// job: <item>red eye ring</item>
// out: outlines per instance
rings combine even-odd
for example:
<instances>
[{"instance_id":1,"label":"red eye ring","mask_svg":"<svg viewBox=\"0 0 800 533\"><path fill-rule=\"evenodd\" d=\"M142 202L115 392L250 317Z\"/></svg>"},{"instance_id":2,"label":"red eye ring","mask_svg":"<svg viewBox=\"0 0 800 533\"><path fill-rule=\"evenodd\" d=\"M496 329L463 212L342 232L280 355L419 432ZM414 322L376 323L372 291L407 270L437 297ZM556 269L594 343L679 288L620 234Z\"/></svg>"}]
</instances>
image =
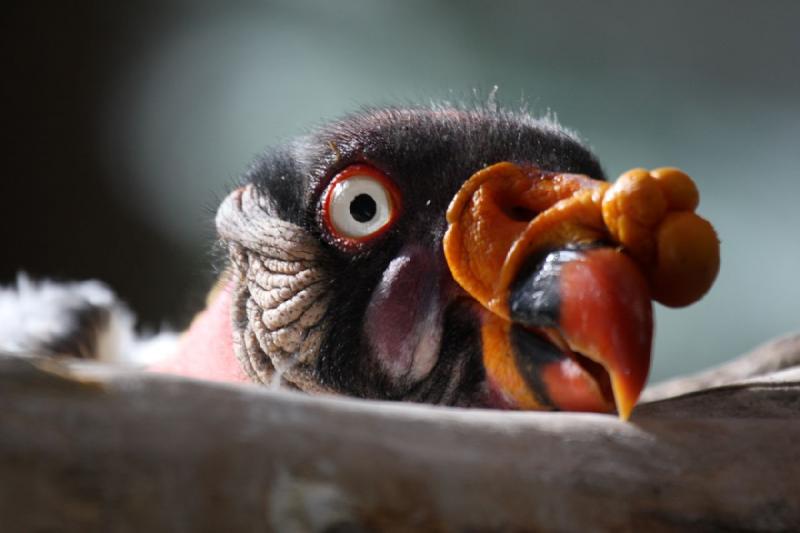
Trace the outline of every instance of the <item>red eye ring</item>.
<instances>
[{"instance_id":1,"label":"red eye ring","mask_svg":"<svg viewBox=\"0 0 800 533\"><path fill-rule=\"evenodd\" d=\"M393 181L384 173L374 167L364 164L354 164L347 167L336 175L326 187L321 204L321 218L328 233L336 243L347 248L358 248L380 237L394 225L402 210L402 195Z\"/></svg>"}]
</instances>

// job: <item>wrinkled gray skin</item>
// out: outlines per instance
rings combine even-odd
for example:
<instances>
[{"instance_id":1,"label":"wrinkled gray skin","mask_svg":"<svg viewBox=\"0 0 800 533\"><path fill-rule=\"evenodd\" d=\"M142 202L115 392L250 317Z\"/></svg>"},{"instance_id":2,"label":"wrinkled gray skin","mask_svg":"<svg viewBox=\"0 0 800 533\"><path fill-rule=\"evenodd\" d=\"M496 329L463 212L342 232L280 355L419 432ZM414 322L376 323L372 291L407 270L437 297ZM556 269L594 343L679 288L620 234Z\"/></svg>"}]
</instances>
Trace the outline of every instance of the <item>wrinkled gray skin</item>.
<instances>
[{"instance_id":1,"label":"wrinkled gray skin","mask_svg":"<svg viewBox=\"0 0 800 533\"><path fill-rule=\"evenodd\" d=\"M318 240L303 228L279 218L269 197L260 193L253 185L248 185L229 196L220 207L217 218L218 233L228 243L236 284L233 312L235 351L248 375L255 381L267 383L274 378L276 369L286 382L311 390L325 390L307 377L313 374L313 366L325 334L325 315L331 301L325 286L330 277L320 260L322 253Z\"/></svg>"},{"instance_id":2,"label":"wrinkled gray skin","mask_svg":"<svg viewBox=\"0 0 800 533\"><path fill-rule=\"evenodd\" d=\"M281 382L307 391L326 391L363 397L397 399L456 405L491 405L484 384L478 328L472 300L454 283L443 258L442 238L446 229L445 212L455 193L473 173L489 165L503 161L534 165L547 170L579 173L603 180L603 172L593 155L572 134L551 121L536 119L524 113L446 108L373 109L321 127L313 133L261 157L244 177L244 185L224 201L217 215L218 233L230 252L229 274L234 285L234 348L249 377L264 384L280 378ZM321 199L330 180L341 170L354 163L367 163L388 175L403 197L403 212L389 232L355 251L335 240L321 220Z\"/></svg>"}]
</instances>

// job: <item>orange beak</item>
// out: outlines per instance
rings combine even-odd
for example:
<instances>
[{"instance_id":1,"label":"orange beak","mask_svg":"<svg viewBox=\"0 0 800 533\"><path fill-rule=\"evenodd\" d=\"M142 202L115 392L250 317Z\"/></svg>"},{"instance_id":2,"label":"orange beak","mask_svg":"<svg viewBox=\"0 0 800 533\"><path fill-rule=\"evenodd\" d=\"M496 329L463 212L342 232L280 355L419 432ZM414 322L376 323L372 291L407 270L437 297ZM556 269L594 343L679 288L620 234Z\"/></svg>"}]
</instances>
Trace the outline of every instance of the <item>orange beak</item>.
<instances>
[{"instance_id":1,"label":"orange beak","mask_svg":"<svg viewBox=\"0 0 800 533\"><path fill-rule=\"evenodd\" d=\"M549 362L540 366L540 388L534 391L542 398L548 398L554 407L565 410L592 411L607 411L615 406L621 418L628 418L645 384L649 368L653 327L650 294L646 281L634 261L618 250L601 247L575 250L567 249L550 253L530 271L522 270L510 289L509 299L510 318L514 324L510 346L519 367L524 368L526 360L535 360L538 356L523 342L519 342L520 336L543 335L558 349Z\"/></svg>"},{"instance_id":2,"label":"orange beak","mask_svg":"<svg viewBox=\"0 0 800 533\"><path fill-rule=\"evenodd\" d=\"M653 329L651 297L648 282L638 263L611 243L599 206L608 184L578 175L547 173L534 168L522 168L509 163L499 163L474 174L456 195L448 211L449 228L444 240L445 256L455 280L483 306L482 333L484 365L490 390L510 408L612 412L615 408L620 417L627 420L646 382L649 369Z\"/></svg>"}]
</instances>

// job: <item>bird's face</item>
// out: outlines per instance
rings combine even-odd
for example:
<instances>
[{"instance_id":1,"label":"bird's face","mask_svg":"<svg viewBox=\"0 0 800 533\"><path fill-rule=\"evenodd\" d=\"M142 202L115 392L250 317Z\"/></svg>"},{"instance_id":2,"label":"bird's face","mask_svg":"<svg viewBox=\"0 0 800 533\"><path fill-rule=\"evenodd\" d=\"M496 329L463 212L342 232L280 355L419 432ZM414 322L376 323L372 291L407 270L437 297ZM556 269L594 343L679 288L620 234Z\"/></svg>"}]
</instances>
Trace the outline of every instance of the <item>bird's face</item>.
<instances>
[{"instance_id":1,"label":"bird's face","mask_svg":"<svg viewBox=\"0 0 800 533\"><path fill-rule=\"evenodd\" d=\"M651 307L647 284L632 260L608 244L592 221L563 215L563 200L580 192L588 199L604 177L596 159L570 134L551 123L518 114L448 109L391 109L367 112L331 124L258 160L246 176L247 183L224 200L216 219L220 236L229 247L234 350L251 379L267 383L276 379L303 390L333 392L363 397L504 408L547 408L597 411L630 410L647 377L652 329Z\"/></svg>"}]
</instances>

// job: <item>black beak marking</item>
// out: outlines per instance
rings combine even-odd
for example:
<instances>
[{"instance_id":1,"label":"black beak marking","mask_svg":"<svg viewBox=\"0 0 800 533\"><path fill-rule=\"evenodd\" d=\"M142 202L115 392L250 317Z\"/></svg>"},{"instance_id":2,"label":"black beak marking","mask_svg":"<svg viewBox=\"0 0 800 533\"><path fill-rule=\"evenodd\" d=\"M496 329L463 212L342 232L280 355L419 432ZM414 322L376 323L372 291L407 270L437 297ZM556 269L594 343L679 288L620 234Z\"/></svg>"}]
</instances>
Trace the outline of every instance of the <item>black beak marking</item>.
<instances>
[{"instance_id":1,"label":"black beak marking","mask_svg":"<svg viewBox=\"0 0 800 533\"><path fill-rule=\"evenodd\" d=\"M508 303L509 307L509 315L513 321L528 327L551 328L559 328L561 293L560 277L563 266L581 258L583 251L608 246L602 242L588 244L570 245L558 250L549 249L532 255L526 260L509 289Z\"/></svg>"},{"instance_id":2,"label":"black beak marking","mask_svg":"<svg viewBox=\"0 0 800 533\"><path fill-rule=\"evenodd\" d=\"M542 379L544 367L553 363L557 363L565 358L564 354L548 341L518 325L512 325L509 335L511 346L517 368L538 401L544 406L552 410L560 410L554 403L550 397L546 385Z\"/></svg>"}]
</instances>

